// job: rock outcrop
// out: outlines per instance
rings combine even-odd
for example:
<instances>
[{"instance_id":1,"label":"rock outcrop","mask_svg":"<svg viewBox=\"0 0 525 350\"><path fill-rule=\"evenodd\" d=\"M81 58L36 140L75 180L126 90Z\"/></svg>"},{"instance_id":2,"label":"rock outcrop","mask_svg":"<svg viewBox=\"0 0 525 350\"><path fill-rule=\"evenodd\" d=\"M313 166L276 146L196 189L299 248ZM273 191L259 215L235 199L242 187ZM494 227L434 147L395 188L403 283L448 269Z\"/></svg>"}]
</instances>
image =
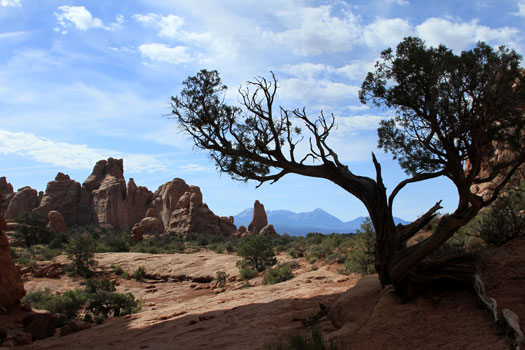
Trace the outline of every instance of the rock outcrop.
<instances>
[{"instance_id":1,"label":"rock outcrop","mask_svg":"<svg viewBox=\"0 0 525 350\"><path fill-rule=\"evenodd\" d=\"M59 172L56 176L54 181L51 181L47 184L45 193L38 207L34 211L38 213L44 219L49 218L50 211L58 211L63 217L64 222L69 226L80 225L87 225L93 222L94 216L90 196L86 188L81 187L80 183L73 180L67 175Z\"/></svg>"},{"instance_id":2,"label":"rock outcrop","mask_svg":"<svg viewBox=\"0 0 525 350\"><path fill-rule=\"evenodd\" d=\"M7 182L6 177L0 177L0 189L1 197L0 195L1 205L1 209L2 213L5 213L9 204L10 200L12 199L14 195L13 186L9 183Z\"/></svg>"},{"instance_id":3,"label":"rock outcrop","mask_svg":"<svg viewBox=\"0 0 525 350\"><path fill-rule=\"evenodd\" d=\"M20 188L14 195L10 201L5 214L5 219L9 220L13 220L25 213L31 211L38 206L39 202L39 196L37 191L28 186Z\"/></svg>"},{"instance_id":4,"label":"rock outcrop","mask_svg":"<svg viewBox=\"0 0 525 350\"><path fill-rule=\"evenodd\" d=\"M14 194L11 186L4 177L0 179L0 190L6 191L2 197L2 203L6 208L6 218L12 220L25 212L33 210L49 222L49 226L58 232L66 232L68 227L97 224L103 227L115 229L128 229L133 226L132 236L139 241L144 236L171 230L185 234L191 232L204 232L228 235L236 231L232 217L218 217L202 202L202 195L198 187L189 185L182 179L176 178L160 186L155 193L142 186L137 186L131 177L126 185L122 159L110 158L96 162L92 172L82 185L63 173L58 173L54 180L48 183L45 194L38 194L36 190L26 186ZM258 229L266 225L261 225Z\"/></svg>"},{"instance_id":5,"label":"rock outcrop","mask_svg":"<svg viewBox=\"0 0 525 350\"><path fill-rule=\"evenodd\" d=\"M86 180L83 185L92 196L93 208L100 226L121 229L128 228L128 209L126 197L127 190L125 180L123 174L123 159L118 159L110 158L107 160L102 160L97 162L91 174Z\"/></svg>"},{"instance_id":6,"label":"rock outcrop","mask_svg":"<svg viewBox=\"0 0 525 350\"><path fill-rule=\"evenodd\" d=\"M0 289L0 309L9 310L20 302L21 298L26 294L21 277L12 259L10 252L9 242L7 237L3 230L5 226L5 222L0 211Z\"/></svg>"},{"instance_id":7,"label":"rock outcrop","mask_svg":"<svg viewBox=\"0 0 525 350\"><path fill-rule=\"evenodd\" d=\"M140 241L144 239L144 235L151 235L164 232L164 226L162 222L158 217L157 212L155 208L150 208L146 213L146 217L141 220L133 226L130 236L136 241Z\"/></svg>"},{"instance_id":8,"label":"rock outcrop","mask_svg":"<svg viewBox=\"0 0 525 350\"><path fill-rule=\"evenodd\" d=\"M270 224L265 226L259 231L259 235L276 235L277 233L274 228L273 225Z\"/></svg>"},{"instance_id":9,"label":"rock outcrop","mask_svg":"<svg viewBox=\"0 0 525 350\"><path fill-rule=\"evenodd\" d=\"M128 222L127 227L132 226L139 221L145 217L151 217L144 213L146 213L152 201L153 197L153 193L143 186L137 186L135 183L133 178L130 178L128 182L126 193L127 204L128 210Z\"/></svg>"},{"instance_id":10,"label":"rock outcrop","mask_svg":"<svg viewBox=\"0 0 525 350\"><path fill-rule=\"evenodd\" d=\"M267 225L268 225L267 216L264 207L263 203L262 205L257 199L254 204L254 208L253 213L252 220L248 227L248 231L252 232L254 234L258 234L261 229Z\"/></svg>"},{"instance_id":11,"label":"rock outcrop","mask_svg":"<svg viewBox=\"0 0 525 350\"><path fill-rule=\"evenodd\" d=\"M168 230L182 234L186 234L194 232L223 235L232 235L237 229L230 218L219 217L213 213L203 201L200 189L196 186L189 186L189 190L180 197L175 210L171 214Z\"/></svg>"},{"instance_id":12,"label":"rock outcrop","mask_svg":"<svg viewBox=\"0 0 525 350\"><path fill-rule=\"evenodd\" d=\"M47 227L52 230L58 233L67 233L68 231L68 227L65 222L64 218L60 212L55 210L53 210L48 213L48 222Z\"/></svg>"},{"instance_id":13,"label":"rock outcrop","mask_svg":"<svg viewBox=\"0 0 525 350\"><path fill-rule=\"evenodd\" d=\"M177 209L177 205L181 196L190 190L190 186L183 180L179 178L176 178L160 186L154 194L152 206L156 209L160 219L163 223L164 227L169 227L172 212L173 212Z\"/></svg>"}]
</instances>

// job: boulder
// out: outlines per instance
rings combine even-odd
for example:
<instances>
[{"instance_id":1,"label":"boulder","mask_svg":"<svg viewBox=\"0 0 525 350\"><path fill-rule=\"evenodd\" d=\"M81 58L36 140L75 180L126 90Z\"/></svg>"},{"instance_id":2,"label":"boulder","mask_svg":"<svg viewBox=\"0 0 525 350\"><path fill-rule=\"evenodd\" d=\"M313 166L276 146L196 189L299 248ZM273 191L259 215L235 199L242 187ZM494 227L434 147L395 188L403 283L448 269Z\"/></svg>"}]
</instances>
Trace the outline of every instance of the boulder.
<instances>
[{"instance_id":1,"label":"boulder","mask_svg":"<svg viewBox=\"0 0 525 350\"><path fill-rule=\"evenodd\" d=\"M254 208L253 213L252 220L248 227L248 231L253 232L251 233L257 234L261 228L266 227L264 226L268 225L267 216L264 207L263 203L262 205L257 199L254 204Z\"/></svg>"},{"instance_id":2,"label":"boulder","mask_svg":"<svg viewBox=\"0 0 525 350\"><path fill-rule=\"evenodd\" d=\"M259 235L275 235L277 234L273 226L273 225L270 224L265 226L259 231Z\"/></svg>"},{"instance_id":3,"label":"boulder","mask_svg":"<svg viewBox=\"0 0 525 350\"><path fill-rule=\"evenodd\" d=\"M20 188L14 195L10 201L5 214L5 220L13 220L25 213L31 211L38 206L39 203L38 192L27 185L26 187Z\"/></svg>"},{"instance_id":4,"label":"boulder","mask_svg":"<svg viewBox=\"0 0 525 350\"><path fill-rule=\"evenodd\" d=\"M333 325L337 328L345 327L357 331L370 317L380 297L381 287L377 274L376 275L365 276L359 280L355 286L341 295L330 308L328 317Z\"/></svg>"},{"instance_id":5,"label":"boulder","mask_svg":"<svg viewBox=\"0 0 525 350\"><path fill-rule=\"evenodd\" d=\"M48 213L48 222L47 227L52 230L58 233L67 233L68 231L68 227L66 224L62 215L59 211L58 211L53 210Z\"/></svg>"},{"instance_id":6,"label":"boulder","mask_svg":"<svg viewBox=\"0 0 525 350\"><path fill-rule=\"evenodd\" d=\"M63 267L61 263L53 262L44 262L42 263L37 263L33 270L33 276L37 278L58 278L62 275L63 271Z\"/></svg>"},{"instance_id":7,"label":"boulder","mask_svg":"<svg viewBox=\"0 0 525 350\"><path fill-rule=\"evenodd\" d=\"M6 310L10 310L14 306L20 303L21 298L26 294L20 274L13 261L10 252L9 242L7 237L3 230L5 226L5 222L0 211L0 287L0 307Z\"/></svg>"},{"instance_id":8,"label":"boulder","mask_svg":"<svg viewBox=\"0 0 525 350\"><path fill-rule=\"evenodd\" d=\"M56 176L54 181L51 181L47 184L45 192L39 205L34 211L38 213L43 218L49 218L50 211L58 211L62 215L63 219L67 226L83 225L87 225L93 222L94 216L90 197L86 189L83 189L79 183L72 179L67 175L59 172Z\"/></svg>"},{"instance_id":9,"label":"boulder","mask_svg":"<svg viewBox=\"0 0 525 350\"><path fill-rule=\"evenodd\" d=\"M54 335L56 326L56 318L48 313L36 313L27 315L23 320L24 331L31 334L33 340L45 339Z\"/></svg>"},{"instance_id":10,"label":"boulder","mask_svg":"<svg viewBox=\"0 0 525 350\"><path fill-rule=\"evenodd\" d=\"M158 218L158 213L156 209L157 208L150 208L146 211L146 215L144 216L149 217Z\"/></svg>"},{"instance_id":11,"label":"boulder","mask_svg":"<svg viewBox=\"0 0 525 350\"><path fill-rule=\"evenodd\" d=\"M164 232L164 227L161 220L155 217L145 217L138 223L134 225L132 229L130 234L133 239L138 242L143 240L144 235L150 235L159 234Z\"/></svg>"}]
</instances>

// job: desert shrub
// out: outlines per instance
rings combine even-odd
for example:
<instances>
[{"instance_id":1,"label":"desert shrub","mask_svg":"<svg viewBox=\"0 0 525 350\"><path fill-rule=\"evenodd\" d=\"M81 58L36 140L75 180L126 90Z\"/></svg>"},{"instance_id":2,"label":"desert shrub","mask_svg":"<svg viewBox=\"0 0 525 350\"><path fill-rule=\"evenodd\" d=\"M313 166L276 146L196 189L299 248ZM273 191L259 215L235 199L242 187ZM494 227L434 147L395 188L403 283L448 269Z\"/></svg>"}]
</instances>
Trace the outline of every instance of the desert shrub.
<instances>
[{"instance_id":1,"label":"desert shrub","mask_svg":"<svg viewBox=\"0 0 525 350\"><path fill-rule=\"evenodd\" d=\"M91 315L95 322L99 323L110 316L118 317L138 312L141 308L141 302L134 297L132 293L114 293L110 291L102 290L98 290L89 296L88 304L85 311Z\"/></svg>"},{"instance_id":2,"label":"desert shrub","mask_svg":"<svg viewBox=\"0 0 525 350\"><path fill-rule=\"evenodd\" d=\"M123 269L120 265L116 265L112 264L111 267L111 268L115 274L119 275L117 276L122 276L124 274L124 270Z\"/></svg>"},{"instance_id":3,"label":"desert shrub","mask_svg":"<svg viewBox=\"0 0 525 350\"><path fill-rule=\"evenodd\" d=\"M271 240L265 236L257 236L247 236L242 239L239 245L237 253L242 257L245 265L258 271L259 272L263 271L268 267L273 265L277 262Z\"/></svg>"},{"instance_id":4,"label":"desert shrub","mask_svg":"<svg viewBox=\"0 0 525 350\"><path fill-rule=\"evenodd\" d=\"M144 266L139 266L131 275L131 277L138 281L140 281L144 279L146 274Z\"/></svg>"},{"instance_id":5,"label":"desert shrub","mask_svg":"<svg viewBox=\"0 0 525 350\"><path fill-rule=\"evenodd\" d=\"M62 250L66 246L69 241L69 237L68 234L62 233L57 233L51 241L49 242L48 247L51 249L57 249Z\"/></svg>"},{"instance_id":6,"label":"desert shrub","mask_svg":"<svg viewBox=\"0 0 525 350\"><path fill-rule=\"evenodd\" d=\"M239 269L241 279L245 280L249 280L257 276L258 275L258 271L252 267L248 266L244 260L239 260L236 264Z\"/></svg>"},{"instance_id":7,"label":"desert shrub","mask_svg":"<svg viewBox=\"0 0 525 350\"><path fill-rule=\"evenodd\" d=\"M226 272L224 271L217 271L215 280L218 282L218 286L222 288L223 287L226 285L228 276Z\"/></svg>"},{"instance_id":8,"label":"desert shrub","mask_svg":"<svg viewBox=\"0 0 525 350\"><path fill-rule=\"evenodd\" d=\"M370 274L375 273L375 255L374 251L375 243L375 234L370 220L368 217L356 232L351 250L346 255L344 262L343 272L347 274L351 273Z\"/></svg>"},{"instance_id":9,"label":"desert shrub","mask_svg":"<svg viewBox=\"0 0 525 350\"><path fill-rule=\"evenodd\" d=\"M296 331L288 335L283 339L277 341L272 344L266 346L265 349L270 350L339 350L345 349L344 345L340 343L339 344L334 340L326 341L321 331L317 328L313 328L310 333Z\"/></svg>"},{"instance_id":10,"label":"desert shrub","mask_svg":"<svg viewBox=\"0 0 525 350\"><path fill-rule=\"evenodd\" d=\"M87 299L85 293L80 289L69 290L59 295L53 295L49 289L45 289L44 291L37 291L29 293L22 299L22 303L28 304L37 309L48 310L50 314L54 315L57 319L57 326L61 327L67 323L70 320L76 317L82 308Z\"/></svg>"},{"instance_id":11,"label":"desert shrub","mask_svg":"<svg viewBox=\"0 0 525 350\"><path fill-rule=\"evenodd\" d=\"M15 238L22 243L25 247L30 247L37 244L48 244L54 237L55 233L46 227L46 222L42 219L40 215L34 212L26 212L14 220L20 224L15 233Z\"/></svg>"},{"instance_id":12,"label":"desert shrub","mask_svg":"<svg viewBox=\"0 0 525 350\"><path fill-rule=\"evenodd\" d=\"M97 292L98 291L104 291L113 292L116 290L114 284L110 282L107 278L104 278L100 280L92 278L88 279L87 278L84 282L85 288L85 292L89 294L93 294Z\"/></svg>"},{"instance_id":13,"label":"desert shrub","mask_svg":"<svg viewBox=\"0 0 525 350\"><path fill-rule=\"evenodd\" d=\"M134 244L134 240L126 232L110 231L105 234L101 236L98 242L97 247L97 252L130 252L130 247Z\"/></svg>"},{"instance_id":14,"label":"desert shrub","mask_svg":"<svg viewBox=\"0 0 525 350\"><path fill-rule=\"evenodd\" d=\"M263 278L263 284L273 284L282 282L293 278L294 276L290 263L284 263L282 264L278 264L272 268L268 268L265 272Z\"/></svg>"},{"instance_id":15,"label":"desert shrub","mask_svg":"<svg viewBox=\"0 0 525 350\"><path fill-rule=\"evenodd\" d=\"M74 272L80 275L87 276L91 274L91 267L95 263L93 259L96 248L96 243L94 239L89 236L83 235L77 235L71 239L69 243L66 248L69 257L72 261L72 267Z\"/></svg>"},{"instance_id":16,"label":"desert shrub","mask_svg":"<svg viewBox=\"0 0 525 350\"><path fill-rule=\"evenodd\" d=\"M479 234L487 243L492 244L499 245L509 241L519 236L525 235L525 183L518 189L512 189L502 196L489 208L483 211L479 215L479 225L478 223Z\"/></svg>"}]
</instances>

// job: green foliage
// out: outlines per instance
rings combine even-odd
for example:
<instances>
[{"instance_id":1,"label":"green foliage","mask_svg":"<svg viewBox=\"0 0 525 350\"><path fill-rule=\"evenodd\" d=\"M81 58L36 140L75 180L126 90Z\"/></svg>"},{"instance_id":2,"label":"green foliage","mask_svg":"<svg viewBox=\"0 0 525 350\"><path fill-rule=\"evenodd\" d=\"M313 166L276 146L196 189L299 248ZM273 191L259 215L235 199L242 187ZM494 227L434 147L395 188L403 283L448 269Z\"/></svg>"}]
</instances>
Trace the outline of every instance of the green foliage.
<instances>
[{"instance_id":1,"label":"green foliage","mask_svg":"<svg viewBox=\"0 0 525 350\"><path fill-rule=\"evenodd\" d=\"M375 273L375 268L374 264L375 258L374 248L375 244L375 234L370 220L368 217L361 226L360 230L356 230L356 236L353 242L353 245L351 249L347 254L345 259L343 272L348 274L349 273L371 274Z\"/></svg>"},{"instance_id":2,"label":"green foliage","mask_svg":"<svg viewBox=\"0 0 525 350\"><path fill-rule=\"evenodd\" d=\"M290 279L294 278L294 274L293 274L291 265L288 263L284 263L282 264L277 264L274 268L269 268L264 272L263 279L263 284L267 285L268 284L273 284L283 282Z\"/></svg>"},{"instance_id":3,"label":"green foliage","mask_svg":"<svg viewBox=\"0 0 525 350\"><path fill-rule=\"evenodd\" d=\"M124 272L123 268L119 265L115 265L113 264L112 263L111 268L115 274L119 275L117 276L122 276Z\"/></svg>"},{"instance_id":4,"label":"green foliage","mask_svg":"<svg viewBox=\"0 0 525 350\"><path fill-rule=\"evenodd\" d=\"M341 350L346 348L342 343L338 343L334 340L328 341L325 340L321 330L315 327L311 331L311 333L296 331L290 334L283 339L265 347L268 350Z\"/></svg>"},{"instance_id":5,"label":"green foliage","mask_svg":"<svg viewBox=\"0 0 525 350\"><path fill-rule=\"evenodd\" d=\"M96 248L96 243L94 239L89 236L81 235L77 235L71 239L69 243L66 248L68 256L72 261L72 265L74 272L80 275L89 275L91 272L90 268L95 263L93 259Z\"/></svg>"},{"instance_id":6,"label":"green foliage","mask_svg":"<svg viewBox=\"0 0 525 350\"><path fill-rule=\"evenodd\" d=\"M99 240L97 240L97 252L129 252L131 248L135 243L135 242L127 232L109 231L107 233L101 236Z\"/></svg>"},{"instance_id":7,"label":"green foliage","mask_svg":"<svg viewBox=\"0 0 525 350\"><path fill-rule=\"evenodd\" d=\"M226 272L224 271L217 271L215 280L218 282L218 286L222 288L226 286L228 276Z\"/></svg>"},{"instance_id":8,"label":"green foliage","mask_svg":"<svg viewBox=\"0 0 525 350\"><path fill-rule=\"evenodd\" d=\"M259 272L263 271L268 267L273 265L277 262L271 240L265 236L253 235L255 236L246 236L241 241L238 248L238 255L242 257L245 265L258 271Z\"/></svg>"},{"instance_id":9,"label":"green foliage","mask_svg":"<svg viewBox=\"0 0 525 350\"><path fill-rule=\"evenodd\" d=\"M480 236L488 243L497 245L502 244L525 234L525 183L518 189L511 189L497 200L494 204L486 210L480 213L479 221L477 222Z\"/></svg>"},{"instance_id":10,"label":"green foliage","mask_svg":"<svg viewBox=\"0 0 525 350\"><path fill-rule=\"evenodd\" d=\"M455 182L456 175L464 172L463 163L467 158L475 162L493 157L496 143L505 145L507 150L522 153L525 141L523 113L520 107L525 99L525 89L512 87L522 78L520 70L521 55L502 47L496 50L481 42L473 49L457 55L443 45L428 48L421 39L411 37L403 40L397 47L395 53L390 49L384 50L374 72L367 75L360 92L360 98L363 103L371 101L376 105L391 108L395 111L395 118L382 121L378 131L380 147L389 152L409 174L413 174L440 171Z\"/></svg>"},{"instance_id":11,"label":"green foliage","mask_svg":"<svg viewBox=\"0 0 525 350\"><path fill-rule=\"evenodd\" d=\"M131 275L131 277L138 281L140 281L144 279L146 274L145 267L143 266L139 266Z\"/></svg>"},{"instance_id":12,"label":"green foliage","mask_svg":"<svg viewBox=\"0 0 525 350\"><path fill-rule=\"evenodd\" d=\"M236 263L236 265L239 269L241 279L245 280L249 280L257 276L259 272L255 269L247 265L246 261L242 260L241 260Z\"/></svg>"},{"instance_id":13,"label":"green foliage","mask_svg":"<svg viewBox=\"0 0 525 350\"><path fill-rule=\"evenodd\" d=\"M59 295L53 295L48 288L43 291L37 291L28 293L22 300L22 303L28 304L38 309L47 310L57 318L57 326L60 327L64 326L68 321L76 317L82 308L83 304L86 302L87 298L84 292L78 289L69 290Z\"/></svg>"},{"instance_id":14,"label":"green foliage","mask_svg":"<svg viewBox=\"0 0 525 350\"><path fill-rule=\"evenodd\" d=\"M54 237L55 233L46 227L46 223L40 216L40 215L34 212L26 212L14 220L20 224L15 233L15 238L21 242L25 247L30 247L37 244L46 244L50 242Z\"/></svg>"},{"instance_id":15,"label":"green foliage","mask_svg":"<svg viewBox=\"0 0 525 350\"><path fill-rule=\"evenodd\" d=\"M134 297L132 293L121 294L123 293L115 293L104 290L97 290L96 292L90 295L86 311L90 313L96 322L99 323L110 316L118 317L138 312L141 308L141 302Z\"/></svg>"}]
</instances>

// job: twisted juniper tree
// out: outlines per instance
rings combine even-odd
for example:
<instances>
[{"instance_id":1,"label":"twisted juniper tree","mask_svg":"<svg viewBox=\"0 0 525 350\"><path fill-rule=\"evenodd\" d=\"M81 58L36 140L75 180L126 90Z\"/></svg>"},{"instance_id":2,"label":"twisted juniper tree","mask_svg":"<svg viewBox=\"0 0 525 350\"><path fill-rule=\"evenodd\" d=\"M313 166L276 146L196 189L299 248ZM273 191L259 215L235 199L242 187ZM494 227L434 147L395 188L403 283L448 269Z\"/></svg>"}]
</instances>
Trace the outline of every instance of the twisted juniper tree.
<instances>
[{"instance_id":1,"label":"twisted juniper tree","mask_svg":"<svg viewBox=\"0 0 525 350\"><path fill-rule=\"evenodd\" d=\"M309 118L305 108L290 110L274 106L278 83L273 73L270 79L258 77L239 90L241 107L226 105L223 95L227 87L223 85L217 72L204 70L183 82L184 87L179 96L172 98L172 115L185 132L192 137L196 147L207 150L221 172L227 173L237 180L255 180L260 183L275 182L290 173L330 180L360 200L367 209L376 233L376 268L382 285L393 284L400 293L408 295L415 283L462 274L460 270L449 269L445 272L424 261L483 208L493 202L514 173L525 162L523 119L525 92L519 66L522 58L515 52L502 48L495 50L481 42L472 50L456 55L444 46L429 49L419 38L406 38L396 48L383 51L374 72L368 73L360 92L360 100L393 109L395 117L382 122L378 130L380 147L391 153L408 175L388 196L382 178L381 167L373 153L372 158L376 170L375 179L355 174L343 163L328 143L328 138L335 125L334 117L321 114L315 119ZM456 185L459 201L453 214L442 216L435 232L428 238L412 246L407 246L407 241L432 219L441 207L439 201L417 220L407 225L395 225L392 213L394 198L408 184L442 176L449 178ZM496 181L490 196L481 197L472 190L473 185ZM495 151L504 149L514 156L499 161ZM308 142L308 151L302 155L297 146L301 142ZM481 170L490 161L490 171Z\"/></svg>"}]
</instances>

